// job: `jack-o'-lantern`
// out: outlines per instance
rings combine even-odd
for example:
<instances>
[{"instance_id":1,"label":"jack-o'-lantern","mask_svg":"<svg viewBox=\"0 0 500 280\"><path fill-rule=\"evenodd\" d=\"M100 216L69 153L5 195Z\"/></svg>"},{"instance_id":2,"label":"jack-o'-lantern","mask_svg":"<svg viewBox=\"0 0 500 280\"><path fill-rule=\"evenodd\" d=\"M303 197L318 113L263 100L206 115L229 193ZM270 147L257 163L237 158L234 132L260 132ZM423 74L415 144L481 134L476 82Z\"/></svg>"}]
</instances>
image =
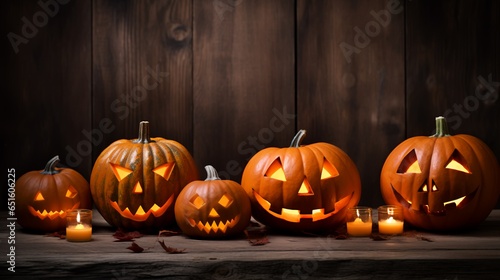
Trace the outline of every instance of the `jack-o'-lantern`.
<instances>
[{"instance_id":1,"label":"jack-o'-lantern","mask_svg":"<svg viewBox=\"0 0 500 280\"><path fill-rule=\"evenodd\" d=\"M288 148L267 148L260 151L251 158L244 170L242 178L242 185L250 198L252 205L252 214L256 220L270 227L295 231L318 231L331 229L345 222L348 208L358 204L361 193L361 186L359 174L356 166L346 153L336 146L324 142L301 146L300 144L305 135L305 130L300 130L296 135Z\"/></svg>"},{"instance_id":2,"label":"jack-o'-lantern","mask_svg":"<svg viewBox=\"0 0 500 280\"><path fill-rule=\"evenodd\" d=\"M397 146L388 156L381 171L380 186L383 198L389 204L403 205L404 220L408 223L416 227L428 230L443 231L473 227L482 222L489 214L494 207L500 195L499 168L498 161L487 145L478 138L463 134L453 136L449 134L445 117L436 117L436 133L430 137L418 136L407 139Z\"/></svg>"},{"instance_id":3,"label":"jack-o'-lantern","mask_svg":"<svg viewBox=\"0 0 500 280\"><path fill-rule=\"evenodd\" d=\"M221 238L230 237L242 232L248 226L251 216L251 208L249 199L240 184L230 180L221 180L216 171L212 166L208 165L205 168L207 172L207 177L205 181L194 181L189 184L181 191L175 204L175 213L177 224L186 235L195 238Z\"/></svg>"},{"instance_id":4,"label":"jack-o'-lantern","mask_svg":"<svg viewBox=\"0 0 500 280\"><path fill-rule=\"evenodd\" d=\"M96 160L91 174L90 185L92 196L96 207L106 221L111 225L118 228L130 230L134 229L147 231L167 227L175 222L174 211L174 203L177 196L185 185L194 180L198 179L198 172L194 160L186 148L178 142L159 137L149 138L149 122L141 121L139 128L139 138L131 140L124 139L116 141L107 147Z\"/></svg>"},{"instance_id":5,"label":"jack-o'-lantern","mask_svg":"<svg viewBox=\"0 0 500 280\"><path fill-rule=\"evenodd\" d=\"M91 209L92 203L89 184L83 176L73 169L55 167L59 162L59 156L55 156L48 162L43 170L27 172L19 178L16 183L16 207L15 212L18 222L24 229L37 232L53 232L65 229L66 225L66 211L74 209Z\"/></svg>"}]
</instances>

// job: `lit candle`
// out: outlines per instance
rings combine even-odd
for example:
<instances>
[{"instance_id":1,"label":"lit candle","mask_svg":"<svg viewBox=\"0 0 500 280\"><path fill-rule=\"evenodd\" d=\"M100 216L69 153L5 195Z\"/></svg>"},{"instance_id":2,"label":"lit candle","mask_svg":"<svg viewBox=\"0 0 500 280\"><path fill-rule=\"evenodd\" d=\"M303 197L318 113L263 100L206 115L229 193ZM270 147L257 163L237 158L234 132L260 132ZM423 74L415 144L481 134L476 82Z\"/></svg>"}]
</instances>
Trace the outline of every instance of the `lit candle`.
<instances>
[{"instance_id":1,"label":"lit candle","mask_svg":"<svg viewBox=\"0 0 500 280\"><path fill-rule=\"evenodd\" d=\"M360 206L356 206L349 209L350 213L348 216L348 220L346 224L347 226L347 233L351 236L368 236L372 233L372 229L371 208L367 207Z\"/></svg>"},{"instance_id":2,"label":"lit candle","mask_svg":"<svg viewBox=\"0 0 500 280\"><path fill-rule=\"evenodd\" d=\"M67 221L68 223L66 229L66 241L90 241L92 237L91 210L76 210L76 214L75 216L74 211L67 214ZM82 215L79 213L82 212Z\"/></svg>"},{"instance_id":3,"label":"lit candle","mask_svg":"<svg viewBox=\"0 0 500 280\"><path fill-rule=\"evenodd\" d=\"M383 206L379 207L378 212L378 221L379 233L384 234L402 234L403 232L404 224L402 212L400 208L396 206L388 205L390 206Z\"/></svg>"},{"instance_id":4,"label":"lit candle","mask_svg":"<svg viewBox=\"0 0 500 280\"><path fill-rule=\"evenodd\" d=\"M371 234L372 230L372 223L370 222L363 222L360 218L356 218L353 222L348 222L347 225L347 231L349 235L354 236L368 236Z\"/></svg>"}]
</instances>

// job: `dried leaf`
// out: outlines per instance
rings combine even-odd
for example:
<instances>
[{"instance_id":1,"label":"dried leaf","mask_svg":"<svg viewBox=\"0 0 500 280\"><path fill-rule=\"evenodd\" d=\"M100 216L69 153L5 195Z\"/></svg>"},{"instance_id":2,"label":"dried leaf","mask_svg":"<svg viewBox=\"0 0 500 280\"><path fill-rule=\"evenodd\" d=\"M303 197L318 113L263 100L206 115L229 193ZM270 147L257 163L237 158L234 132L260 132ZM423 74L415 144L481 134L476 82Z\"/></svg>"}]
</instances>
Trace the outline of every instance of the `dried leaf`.
<instances>
[{"instance_id":1,"label":"dried leaf","mask_svg":"<svg viewBox=\"0 0 500 280\"><path fill-rule=\"evenodd\" d=\"M261 237L263 238L255 239L250 239L248 240L251 245L253 246L257 246L264 245L268 243L270 243L268 238L266 237Z\"/></svg>"},{"instance_id":2,"label":"dried leaf","mask_svg":"<svg viewBox=\"0 0 500 280\"><path fill-rule=\"evenodd\" d=\"M126 248L130 250L131 250L135 253L140 253L144 251L144 248L141 247L134 242L132 242L132 244L128 247Z\"/></svg>"},{"instance_id":3,"label":"dried leaf","mask_svg":"<svg viewBox=\"0 0 500 280\"><path fill-rule=\"evenodd\" d=\"M268 238L267 237L267 231L264 229L259 229L255 230L246 230L244 231L247 238L247 239L252 246L256 246L263 245L269 243L270 243Z\"/></svg>"},{"instance_id":4,"label":"dried leaf","mask_svg":"<svg viewBox=\"0 0 500 280\"><path fill-rule=\"evenodd\" d=\"M180 232L168 230L160 230L158 236L159 237L167 237L172 236L179 235L182 233Z\"/></svg>"},{"instance_id":5,"label":"dried leaf","mask_svg":"<svg viewBox=\"0 0 500 280\"><path fill-rule=\"evenodd\" d=\"M124 231L120 229L118 229L113 235L114 238L116 238L115 242L132 241L134 241L134 238L139 238L143 236L142 234L137 231L127 232Z\"/></svg>"},{"instance_id":6,"label":"dried leaf","mask_svg":"<svg viewBox=\"0 0 500 280\"><path fill-rule=\"evenodd\" d=\"M61 231L57 232L49 233L45 236L50 237L57 237L61 239L65 239L66 238L65 233L65 231Z\"/></svg>"},{"instance_id":7,"label":"dried leaf","mask_svg":"<svg viewBox=\"0 0 500 280\"><path fill-rule=\"evenodd\" d=\"M167 246L165 244L163 240L158 240L158 241L161 246L167 253L174 254L184 253L186 249L179 249Z\"/></svg>"},{"instance_id":8,"label":"dried leaf","mask_svg":"<svg viewBox=\"0 0 500 280\"><path fill-rule=\"evenodd\" d=\"M389 235L375 233L372 233L369 237L375 241L381 241L388 240L393 236Z\"/></svg>"}]
</instances>

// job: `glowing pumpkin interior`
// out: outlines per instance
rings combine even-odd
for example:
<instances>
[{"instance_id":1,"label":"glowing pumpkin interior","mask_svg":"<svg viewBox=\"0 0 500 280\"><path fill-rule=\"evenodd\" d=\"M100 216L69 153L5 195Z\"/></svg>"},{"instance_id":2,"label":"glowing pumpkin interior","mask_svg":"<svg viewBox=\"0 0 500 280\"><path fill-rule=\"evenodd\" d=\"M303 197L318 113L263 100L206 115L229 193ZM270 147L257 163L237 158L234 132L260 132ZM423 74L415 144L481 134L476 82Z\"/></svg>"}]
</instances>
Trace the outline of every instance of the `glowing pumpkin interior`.
<instances>
[{"instance_id":1,"label":"glowing pumpkin interior","mask_svg":"<svg viewBox=\"0 0 500 280\"><path fill-rule=\"evenodd\" d=\"M79 201L75 203L72 207L68 209L50 210L44 209L46 208L36 207L35 204L42 206L46 205L51 203L45 200L45 198L41 191L38 191L35 195L33 201L33 205L28 206L29 211L32 215L37 217L42 220L48 218L52 220L58 217L64 219L66 216L66 211L68 210L77 209L81 203ZM74 187L70 185L67 190L65 194L65 198L73 200L77 197L78 191Z\"/></svg>"},{"instance_id":2,"label":"glowing pumpkin interior","mask_svg":"<svg viewBox=\"0 0 500 280\"><path fill-rule=\"evenodd\" d=\"M233 217L229 218L223 218L220 216L227 216L222 211L232 212L228 210L235 200L227 193L223 194L218 201L216 205L220 211L215 210L216 207L212 207L210 202L203 199L200 195L196 193L189 201L191 205L195 208L200 211L206 207L210 208L208 212L208 216L205 221L200 220L196 220L191 217L187 217L189 224L193 227L197 227L200 231L204 231L208 234L211 232L216 233L219 231L225 233L228 228L233 228L239 222L240 216L239 214Z\"/></svg>"},{"instance_id":3,"label":"glowing pumpkin interior","mask_svg":"<svg viewBox=\"0 0 500 280\"><path fill-rule=\"evenodd\" d=\"M126 205L123 211L117 201L110 200L110 204L121 216L131 220L140 222L145 221L149 218L151 214L156 217L161 217L174 201L174 193L161 205L162 206L155 204L145 211L141 204L133 214ZM175 166L175 162L170 162L160 165L151 171L168 181ZM110 163L110 166L117 180L121 181L132 174L133 170L127 168L116 164ZM131 191L131 195L141 196L144 192L143 187L138 180Z\"/></svg>"}]
</instances>

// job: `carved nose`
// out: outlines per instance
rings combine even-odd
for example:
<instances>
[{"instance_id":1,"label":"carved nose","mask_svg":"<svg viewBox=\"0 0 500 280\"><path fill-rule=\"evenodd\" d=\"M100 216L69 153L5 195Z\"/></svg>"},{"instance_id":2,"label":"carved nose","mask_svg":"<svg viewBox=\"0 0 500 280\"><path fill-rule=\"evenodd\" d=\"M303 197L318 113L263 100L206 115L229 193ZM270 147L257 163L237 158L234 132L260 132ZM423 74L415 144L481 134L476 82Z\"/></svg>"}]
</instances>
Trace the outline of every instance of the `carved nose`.
<instances>
[{"instance_id":1,"label":"carved nose","mask_svg":"<svg viewBox=\"0 0 500 280\"><path fill-rule=\"evenodd\" d=\"M212 209L209 214L209 217L213 218L217 218L220 217L216 210L213 208Z\"/></svg>"},{"instance_id":2,"label":"carved nose","mask_svg":"<svg viewBox=\"0 0 500 280\"><path fill-rule=\"evenodd\" d=\"M306 177L303 181L299 190L298 193L299 196L309 196L314 195L312 188L307 179Z\"/></svg>"}]
</instances>

